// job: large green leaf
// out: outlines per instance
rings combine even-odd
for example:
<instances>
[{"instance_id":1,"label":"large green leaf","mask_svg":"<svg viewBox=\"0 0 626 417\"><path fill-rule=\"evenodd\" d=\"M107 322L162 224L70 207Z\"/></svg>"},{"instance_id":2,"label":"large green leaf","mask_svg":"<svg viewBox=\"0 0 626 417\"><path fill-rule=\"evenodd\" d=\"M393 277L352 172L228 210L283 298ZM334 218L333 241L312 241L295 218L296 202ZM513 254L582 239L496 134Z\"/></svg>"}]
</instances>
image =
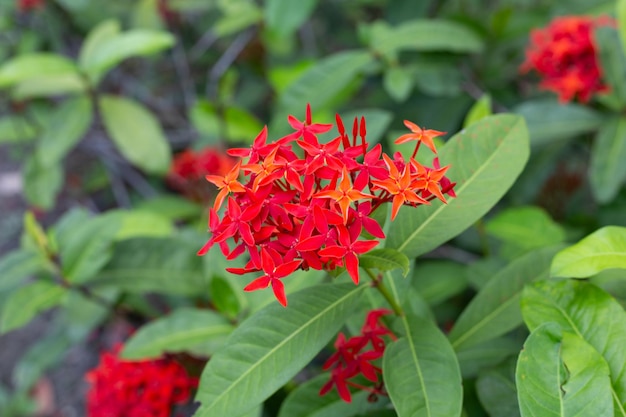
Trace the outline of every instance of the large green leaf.
<instances>
[{"instance_id":1,"label":"large green leaf","mask_svg":"<svg viewBox=\"0 0 626 417\"><path fill-rule=\"evenodd\" d=\"M525 118L527 123L530 134L531 144L536 145L545 144L559 140L572 139L584 133L596 130L605 123L605 118L602 114L595 111L588 107L572 103L566 104L562 104L553 99L537 99L524 102L514 109L515 113L519 114Z\"/></svg>"},{"instance_id":2,"label":"large green leaf","mask_svg":"<svg viewBox=\"0 0 626 417\"><path fill-rule=\"evenodd\" d=\"M540 416L545 417L580 417L613 416L613 406L608 375L608 366L601 356L581 338L570 333L562 332L561 327L554 323L547 323L535 329L529 337L519 357L516 375L519 402L522 417Z\"/></svg>"},{"instance_id":3,"label":"large green leaf","mask_svg":"<svg viewBox=\"0 0 626 417\"><path fill-rule=\"evenodd\" d=\"M370 47L375 51L387 56L393 56L399 51L404 50L427 51L444 51L473 53L480 52L484 47L483 41L474 31L459 23L437 19L415 19L403 23L395 27L388 27L384 22L377 22L370 27L369 40Z\"/></svg>"},{"instance_id":4,"label":"large green leaf","mask_svg":"<svg viewBox=\"0 0 626 417\"><path fill-rule=\"evenodd\" d=\"M555 256L550 273L554 277L565 277L582 278L589 277L607 269L618 268L626 269L626 227L611 226L607 226L596 231L583 239L579 242L563 250Z\"/></svg>"},{"instance_id":5,"label":"large green leaf","mask_svg":"<svg viewBox=\"0 0 626 417\"><path fill-rule=\"evenodd\" d=\"M551 280L536 283L524 289L521 302L523 317L527 326L533 331L542 324L548 322L558 323L565 332L574 333L595 348L604 358L609 366L616 415L626 416L626 352L623 348L626 344L626 314L620 304L604 291L590 283L574 280Z\"/></svg>"},{"instance_id":6,"label":"large green leaf","mask_svg":"<svg viewBox=\"0 0 626 417\"><path fill-rule=\"evenodd\" d=\"M623 51L619 33L614 28L605 26L597 28L594 32L594 39L597 45L597 52L602 70L602 78L610 86L610 94L616 98L622 108L626 105L626 86L623 81L626 76L626 56Z\"/></svg>"},{"instance_id":7,"label":"large green leaf","mask_svg":"<svg viewBox=\"0 0 626 417\"><path fill-rule=\"evenodd\" d=\"M41 164L47 167L59 163L65 156L84 136L91 124L92 116L91 101L85 96L65 100L58 108L54 109L46 125L37 150L37 156Z\"/></svg>"},{"instance_id":8,"label":"large green leaf","mask_svg":"<svg viewBox=\"0 0 626 417\"><path fill-rule=\"evenodd\" d=\"M509 337L499 337L497 338L488 340L478 344L473 345L467 348L462 348L456 351L463 378L466 379L475 377L483 370L494 366L502 362L507 358L518 354L524 341L518 341Z\"/></svg>"},{"instance_id":9,"label":"large green leaf","mask_svg":"<svg viewBox=\"0 0 626 417\"><path fill-rule=\"evenodd\" d=\"M348 403L342 400L335 390L334 390L320 397L319 393L321 388L330 379L330 373L326 373L308 381L301 385L290 393L282 404L279 412L278 417L350 417L361 415L367 411L380 409L388 406L388 401L385 401L381 398L374 402L368 401L369 392L361 390L352 394L352 401Z\"/></svg>"},{"instance_id":10,"label":"large green leaf","mask_svg":"<svg viewBox=\"0 0 626 417\"><path fill-rule=\"evenodd\" d=\"M287 310L277 303L266 307L247 319L227 340L224 348L215 353L203 372L197 397L202 404L195 417L223 416L238 416L262 402L301 370L336 333L356 305L364 286L355 286L351 284L328 284L309 288L290 296Z\"/></svg>"},{"instance_id":11,"label":"large green leaf","mask_svg":"<svg viewBox=\"0 0 626 417\"><path fill-rule=\"evenodd\" d=\"M520 412L517 397L517 392L515 384L515 376L516 358L512 358L497 367L481 372L476 382L476 390L481 403L488 413L490 417L520 417Z\"/></svg>"},{"instance_id":12,"label":"large green leaf","mask_svg":"<svg viewBox=\"0 0 626 417\"><path fill-rule=\"evenodd\" d=\"M22 326L26 324L31 320L39 313L57 305L61 302L67 291L66 289L60 286L49 282L42 281L38 281L26 285L14 291L11 296L3 307L0 324L0 333L4 333Z\"/></svg>"},{"instance_id":13,"label":"large green leaf","mask_svg":"<svg viewBox=\"0 0 626 417\"><path fill-rule=\"evenodd\" d=\"M78 61L80 68L85 69L97 62L100 49L104 47L104 45L121 32L121 26L119 21L111 19L103 21L93 28L87 35L83 43L79 54Z\"/></svg>"},{"instance_id":14,"label":"large green leaf","mask_svg":"<svg viewBox=\"0 0 626 417\"><path fill-rule=\"evenodd\" d=\"M295 2L291 0L267 0L264 5L264 14L267 27L283 36L290 35L302 25L310 16L317 4L317 0L307 0Z\"/></svg>"},{"instance_id":15,"label":"large green leaf","mask_svg":"<svg viewBox=\"0 0 626 417\"><path fill-rule=\"evenodd\" d=\"M36 207L44 209L49 209L53 207L55 203L57 194L62 187L64 179L64 175L61 164L54 164L50 166L44 166L36 155L33 155L27 159L23 166L24 194L29 203Z\"/></svg>"},{"instance_id":16,"label":"large green leaf","mask_svg":"<svg viewBox=\"0 0 626 417\"><path fill-rule=\"evenodd\" d=\"M622 162L626 160L626 117L621 117L615 116L607 121L607 123L601 127L593 143L589 177L591 184L591 189L597 201L604 203L610 202L617 194L626 179L626 165Z\"/></svg>"},{"instance_id":17,"label":"large green leaf","mask_svg":"<svg viewBox=\"0 0 626 417\"><path fill-rule=\"evenodd\" d=\"M0 143L25 142L30 141L35 138L37 131L34 126L27 122L25 118L17 116L5 116L0 119Z\"/></svg>"},{"instance_id":18,"label":"large green leaf","mask_svg":"<svg viewBox=\"0 0 626 417\"><path fill-rule=\"evenodd\" d=\"M403 325L404 335L386 348L383 359L383 374L386 388L397 412L399 417L451 417L460 416L461 412L463 394L460 370L455 354L447 339L432 321L408 315L400 319Z\"/></svg>"},{"instance_id":19,"label":"large green leaf","mask_svg":"<svg viewBox=\"0 0 626 417\"><path fill-rule=\"evenodd\" d=\"M86 72L92 82L97 83L107 71L119 64L123 60L135 56L147 56L155 54L169 48L175 44L175 38L167 32L142 29L136 29L117 34L113 22L105 26L101 26L99 31L89 38L90 43L86 45L87 49L81 54L81 69Z\"/></svg>"},{"instance_id":20,"label":"large green leaf","mask_svg":"<svg viewBox=\"0 0 626 417\"><path fill-rule=\"evenodd\" d=\"M46 262L40 255L35 252L19 249L7 253L0 258L0 292L8 290L13 288L20 284L24 279L46 267Z\"/></svg>"},{"instance_id":21,"label":"large green leaf","mask_svg":"<svg viewBox=\"0 0 626 417\"><path fill-rule=\"evenodd\" d=\"M418 262L412 277L412 285L429 305L436 305L461 292L467 288L468 282L465 273L465 266L456 262L440 260L429 260L431 261Z\"/></svg>"},{"instance_id":22,"label":"large green leaf","mask_svg":"<svg viewBox=\"0 0 626 417\"><path fill-rule=\"evenodd\" d=\"M199 246L196 242L181 238L134 238L118 242L115 246L111 260L98 274L92 284L100 286L115 286L122 290L135 293L148 292L156 292L169 294L196 295L207 291L207 280L204 273L202 259L195 254Z\"/></svg>"},{"instance_id":23,"label":"large green leaf","mask_svg":"<svg viewBox=\"0 0 626 417\"><path fill-rule=\"evenodd\" d=\"M171 152L168 141L156 117L138 102L127 98L104 95L100 99L99 104L104 123L108 133L118 149L129 161L149 173L162 174L166 173L170 167L171 157Z\"/></svg>"},{"instance_id":24,"label":"large green leaf","mask_svg":"<svg viewBox=\"0 0 626 417\"><path fill-rule=\"evenodd\" d=\"M53 97L62 95L82 93L86 91L88 87L85 81L78 73L74 74L68 74L44 76L29 79L16 84L13 89L11 95L12 98L19 101L39 97Z\"/></svg>"},{"instance_id":25,"label":"large green leaf","mask_svg":"<svg viewBox=\"0 0 626 417\"><path fill-rule=\"evenodd\" d=\"M510 187L521 172L529 155L528 135L523 118L511 115L496 115L484 119L474 124L453 137L438 153L442 165L450 165L447 175L453 182L457 182L455 189L457 197L448 199L447 205L436 201L429 206L421 206L416 209L409 207L403 207L389 230L386 247L395 248L404 253L410 258L430 251L465 230L495 205Z\"/></svg>"},{"instance_id":26,"label":"large green leaf","mask_svg":"<svg viewBox=\"0 0 626 417\"><path fill-rule=\"evenodd\" d=\"M554 246L533 251L510 263L492 278L471 301L457 320L449 334L449 338L454 348L459 350L502 335L523 323L519 303L521 292L525 284L537 280L547 278L553 257L563 246Z\"/></svg>"},{"instance_id":27,"label":"large green leaf","mask_svg":"<svg viewBox=\"0 0 626 417\"><path fill-rule=\"evenodd\" d=\"M187 308L181 308L168 315L157 319L143 326L125 343L122 355L125 359L137 360L147 358L156 358L166 353L186 351L208 356L214 353L223 343L225 339L232 331L233 327L226 318L212 311Z\"/></svg>"},{"instance_id":28,"label":"large green leaf","mask_svg":"<svg viewBox=\"0 0 626 417\"><path fill-rule=\"evenodd\" d=\"M60 55L49 53L34 53L32 54L21 55L6 62L0 68L0 88L7 87L30 79L47 77L52 76L73 75L77 74L77 69L72 61Z\"/></svg>"}]
</instances>

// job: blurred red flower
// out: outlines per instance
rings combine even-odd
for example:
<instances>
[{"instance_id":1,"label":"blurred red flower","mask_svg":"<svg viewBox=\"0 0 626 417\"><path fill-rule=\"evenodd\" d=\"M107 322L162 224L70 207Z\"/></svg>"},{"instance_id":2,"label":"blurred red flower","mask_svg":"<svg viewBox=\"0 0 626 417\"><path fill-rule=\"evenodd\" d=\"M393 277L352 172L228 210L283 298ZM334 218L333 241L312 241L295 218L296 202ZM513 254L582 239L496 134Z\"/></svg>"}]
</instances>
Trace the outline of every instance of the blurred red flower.
<instances>
[{"instance_id":1,"label":"blurred red flower","mask_svg":"<svg viewBox=\"0 0 626 417\"><path fill-rule=\"evenodd\" d=\"M593 31L596 27L614 24L609 17L597 18L585 16L562 16L554 19L547 27L531 31L530 38L530 43L526 50L526 59L520 68L523 73L532 70L537 71L543 78L540 84L541 88L555 92L562 103L574 100L576 96L582 103L588 102L594 93L601 93L610 90L602 81L602 74L593 37Z\"/></svg>"},{"instance_id":2,"label":"blurred red flower","mask_svg":"<svg viewBox=\"0 0 626 417\"><path fill-rule=\"evenodd\" d=\"M18 9L23 12L27 12L44 6L45 0L18 0L17 3Z\"/></svg>"},{"instance_id":3,"label":"blurred red flower","mask_svg":"<svg viewBox=\"0 0 626 417\"><path fill-rule=\"evenodd\" d=\"M86 379L91 386L87 394L87 417L170 417L173 406L187 403L191 397L191 391L199 385L197 378L190 377L182 366L171 358L162 358L154 360L128 361L120 359L118 355L122 345L117 345L112 351L102 354L98 366L86 374Z\"/></svg>"}]
</instances>

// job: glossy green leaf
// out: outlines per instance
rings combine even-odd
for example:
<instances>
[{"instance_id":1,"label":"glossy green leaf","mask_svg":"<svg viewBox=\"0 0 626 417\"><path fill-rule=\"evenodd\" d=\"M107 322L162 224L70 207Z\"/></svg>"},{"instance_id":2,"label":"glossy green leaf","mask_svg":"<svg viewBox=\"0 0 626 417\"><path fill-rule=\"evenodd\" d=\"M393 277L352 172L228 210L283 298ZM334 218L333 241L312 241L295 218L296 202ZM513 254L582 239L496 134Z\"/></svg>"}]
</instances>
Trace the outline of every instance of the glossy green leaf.
<instances>
[{"instance_id":1,"label":"glossy green leaf","mask_svg":"<svg viewBox=\"0 0 626 417\"><path fill-rule=\"evenodd\" d=\"M277 32L282 36L287 36L293 34L310 16L317 4L317 0L307 0L295 2L290 0L267 0L264 5L264 11L265 21L269 29Z\"/></svg>"},{"instance_id":2,"label":"glossy green leaf","mask_svg":"<svg viewBox=\"0 0 626 417\"><path fill-rule=\"evenodd\" d=\"M149 358L156 358L166 353L187 352L209 356L222 346L224 341L234 328L226 318L212 311L187 308L180 308L166 316L158 318L143 326L126 341L122 353L123 358L133 360Z\"/></svg>"},{"instance_id":3,"label":"glossy green leaf","mask_svg":"<svg viewBox=\"0 0 626 417\"><path fill-rule=\"evenodd\" d=\"M120 33L116 33L115 23L105 23L91 37L81 58L81 69L86 72L92 82L97 83L104 75L108 71L127 58L138 56L147 56L156 54L173 46L176 39L168 32L142 29L136 29Z\"/></svg>"},{"instance_id":4,"label":"glossy green leaf","mask_svg":"<svg viewBox=\"0 0 626 417\"><path fill-rule=\"evenodd\" d=\"M355 306L364 287L351 284L327 284L306 289L289 297L289 306L287 310L277 303L271 304L244 321L225 343L227 347L215 353L204 370L196 399L201 402L201 407L196 413L196 417L224 415L234 416L242 414L263 401L301 370L337 332Z\"/></svg>"},{"instance_id":5,"label":"glossy green leaf","mask_svg":"<svg viewBox=\"0 0 626 417\"><path fill-rule=\"evenodd\" d=\"M532 332L545 322L553 322L559 324L565 332L574 333L596 349L604 358L608 364L609 368L616 415L626 416L626 352L623 348L626 343L626 314L621 305L608 294L592 284L576 280L551 280L536 283L524 289L521 304L524 321Z\"/></svg>"},{"instance_id":6,"label":"glossy green leaf","mask_svg":"<svg viewBox=\"0 0 626 417\"><path fill-rule=\"evenodd\" d=\"M517 397L517 390L515 384L515 378L516 358L512 358L499 366L480 373L476 382L476 389L480 402L488 413L490 417L520 417L520 412Z\"/></svg>"},{"instance_id":7,"label":"glossy green leaf","mask_svg":"<svg viewBox=\"0 0 626 417\"><path fill-rule=\"evenodd\" d=\"M18 56L4 63L0 68L0 88L4 88L34 78L41 78L51 76L73 75L77 74L77 68L71 60L60 55L49 53L32 53Z\"/></svg>"},{"instance_id":8,"label":"glossy green leaf","mask_svg":"<svg viewBox=\"0 0 626 417\"><path fill-rule=\"evenodd\" d=\"M520 117L511 115L497 115L483 119L454 136L438 153L442 165L451 165L446 175L457 184L455 188L457 198L449 198L447 204L435 201L429 206L421 206L415 209L408 207L402 207L396 219L392 223L388 234L386 247L393 248L405 253L409 258L428 252L465 230L495 205L510 187L521 172L529 155L528 136L524 121Z\"/></svg>"},{"instance_id":9,"label":"glossy green leaf","mask_svg":"<svg viewBox=\"0 0 626 417\"><path fill-rule=\"evenodd\" d=\"M50 166L44 166L36 155L27 159L23 167L24 190L24 194L28 202L34 206L44 209L49 209L53 207L58 193L62 187L64 179L64 175L61 164L54 164Z\"/></svg>"},{"instance_id":10,"label":"glossy green leaf","mask_svg":"<svg viewBox=\"0 0 626 417\"><path fill-rule=\"evenodd\" d=\"M522 417L540 416L551 417L578 417L613 416L613 408L607 364L597 352L583 340L575 335L563 332L556 323L546 323L533 331L529 337L519 358L516 374L519 401Z\"/></svg>"},{"instance_id":11,"label":"glossy green leaf","mask_svg":"<svg viewBox=\"0 0 626 417\"><path fill-rule=\"evenodd\" d=\"M537 280L547 278L553 256L563 247L555 246L536 250L525 255L509 264L495 275L470 302L457 320L449 334L449 338L454 348L459 350L502 335L522 324L522 317L519 305L521 292L525 284Z\"/></svg>"},{"instance_id":12,"label":"glossy green leaf","mask_svg":"<svg viewBox=\"0 0 626 417\"><path fill-rule=\"evenodd\" d=\"M348 403L342 400L334 389L321 397L319 394L320 390L330 377L330 373L324 373L304 383L290 393L282 404L279 412L278 417L352 417L363 414L369 410L376 410L388 406L388 402L381 397L378 401L372 402L368 401L369 392L361 390L352 394L352 401Z\"/></svg>"},{"instance_id":13,"label":"glossy green leaf","mask_svg":"<svg viewBox=\"0 0 626 417\"><path fill-rule=\"evenodd\" d=\"M28 142L36 137L37 131L34 126L27 122L25 118L17 116L5 116L0 118L0 144L5 143L13 143Z\"/></svg>"},{"instance_id":14,"label":"glossy green leaf","mask_svg":"<svg viewBox=\"0 0 626 417\"><path fill-rule=\"evenodd\" d=\"M0 333L4 333L20 327L26 324L35 317L38 313L42 312L59 304L65 295L67 290L59 285L43 281L38 281L26 285L14 291L3 307L0 323Z\"/></svg>"},{"instance_id":15,"label":"glossy green leaf","mask_svg":"<svg viewBox=\"0 0 626 417\"><path fill-rule=\"evenodd\" d=\"M403 102L408 98L414 85L413 74L408 70L404 68L395 66L397 67L390 67L384 72L383 83L385 90L396 102Z\"/></svg>"},{"instance_id":16,"label":"glossy green leaf","mask_svg":"<svg viewBox=\"0 0 626 417\"><path fill-rule=\"evenodd\" d=\"M279 96L279 123L283 124L285 114L294 114L301 119L307 103L310 103L314 113L329 104L343 88L355 80L365 67L373 63L373 58L368 52L361 50L353 50L338 53L325 57L309 68L285 88L284 92Z\"/></svg>"},{"instance_id":17,"label":"glossy green leaf","mask_svg":"<svg viewBox=\"0 0 626 417\"><path fill-rule=\"evenodd\" d=\"M45 268L46 264L43 258L38 255L37 253L21 249L17 249L3 255L0 259L0 292L14 288L26 278Z\"/></svg>"},{"instance_id":18,"label":"glossy green leaf","mask_svg":"<svg viewBox=\"0 0 626 417\"><path fill-rule=\"evenodd\" d=\"M596 231L583 239L579 242L563 250L555 256L550 273L554 277L562 277L585 278L596 274L606 269L619 268L626 269L626 227L607 226Z\"/></svg>"},{"instance_id":19,"label":"glossy green leaf","mask_svg":"<svg viewBox=\"0 0 626 417\"><path fill-rule=\"evenodd\" d=\"M479 52L485 47L481 38L474 31L459 23L438 19L416 19L404 22L394 27L389 27L381 22L376 22L370 30L370 46L373 50L388 56L403 50L428 51L444 51L474 53Z\"/></svg>"},{"instance_id":20,"label":"glossy green leaf","mask_svg":"<svg viewBox=\"0 0 626 417\"><path fill-rule=\"evenodd\" d=\"M386 388L399 417L445 417L460 416L461 412L463 395L460 370L455 354L447 339L432 321L410 316L402 317L404 335L386 347L383 358L383 374Z\"/></svg>"},{"instance_id":21,"label":"glossy green leaf","mask_svg":"<svg viewBox=\"0 0 626 417\"><path fill-rule=\"evenodd\" d=\"M92 111L90 99L85 96L65 100L59 107L53 110L47 124L41 137L37 151L37 156L41 164L47 167L59 163L66 155L84 136L91 125L92 117Z\"/></svg>"},{"instance_id":22,"label":"glossy green leaf","mask_svg":"<svg viewBox=\"0 0 626 417\"><path fill-rule=\"evenodd\" d=\"M608 203L615 197L626 180L626 165L622 162L626 160L626 117L618 117L616 116L608 120L606 124L601 127L593 143L589 175L591 185L591 189L597 201L601 203Z\"/></svg>"},{"instance_id":23,"label":"glossy green leaf","mask_svg":"<svg viewBox=\"0 0 626 417\"><path fill-rule=\"evenodd\" d=\"M418 262L415 268L412 279L412 285L429 305L436 305L449 298L460 293L467 288L468 282L465 273L465 266L461 264L451 261L437 260Z\"/></svg>"},{"instance_id":24,"label":"glossy green leaf","mask_svg":"<svg viewBox=\"0 0 626 417\"><path fill-rule=\"evenodd\" d=\"M408 274L410 265L409 264L409 260L404 254L393 249L388 249L375 249L364 254L359 257L359 265L363 268L376 269L381 272L390 270L401 269L404 277Z\"/></svg>"},{"instance_id":25,"label":"glossy green leaf","mask_svg":"<svg viewBox=\"0 0 626 417\"><path fill-rule=\"evenodd\" d=\"M207 292L207 281L203 269L202 258L196 255L199 246L196 242L181 238L133 238L116 243L111 260L98 274L92 285L105 286L116 286L122 290L134 293L149 292L156 292L168 294L195 295Z\"/></svg>"},{"instance_id":26,"label":"glossy green leaf","mask_svg":"<svg viewBox=\"0 0 626 417\"><path fill-rule=\"evenodd\" d=\"M597 47L597 53L602 70L602 79L610 86L610 95L614 96L620 104L622 108L626 105L626 86L623 81L626 76L626 56L623 51L624 49L620 40L620 35L615 28L605 26L594 29L594 37Z\"/></svg>"},{"instance_id":27,"label":"glossy green leaf","mask_svg":"<svg viewBox=\"0 0 626 417\"><path fill-rule=\"evenodd\" d=\"M485 232L489 235L493 236L512 246L520 248L525 251L533 249L552 245L560 243L565 240L565 231L558 223L551 219L548 213L541 208L534 206L508 207L485 223Z\"/></svg>"},{"instance_id":28,"label":"glossy green leaf","mask_svg":"<svg viewBox=\"0 0 626 417\"><path fill-rule=\"evenodd\" d=\"M476 122L486 117L490 116L492 112L491 108L492 104L491 96L489 94L485 94L478 99L470 109L464 121L463 126L467 127Z\"/></svg>"},{"instance_id":29,"label":"glossy green leaf","mask_svg":"<svg viewBox=\"0 0 626 417\"><path fill-rule=\"evenodd\" d=\"M537 99L527 101L516 107L514 111L526 119L532 145L542 145L561 140L572 139L582 134L596 130L604 124L606 120L604 116L589 107L572 103L562 104L553 99Z\"/></svg>"},{"instance_id":30,"label":"glossy green leaf","mask_svg":"<svg viewBox=\"0 0 626 417\"><path fill-rule=\"evenodd\" d=\"M134 164L148 173L163 174L168 171L171 161L171 152L168 141L156 117L141 104L131 99L105 95L100 98L99 104L105 127L111 138L122 155Z\"/></svg>"}]
</instances>

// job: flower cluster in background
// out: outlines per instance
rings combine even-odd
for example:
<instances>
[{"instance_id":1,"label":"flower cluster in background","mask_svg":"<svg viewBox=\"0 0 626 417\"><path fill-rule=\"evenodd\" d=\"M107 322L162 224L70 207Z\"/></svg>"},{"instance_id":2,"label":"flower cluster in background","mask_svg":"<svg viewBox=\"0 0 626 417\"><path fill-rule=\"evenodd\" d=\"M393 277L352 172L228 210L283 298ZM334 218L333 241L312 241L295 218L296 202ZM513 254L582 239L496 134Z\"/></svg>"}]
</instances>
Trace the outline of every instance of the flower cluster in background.
<instances>
[{"instance_id":1,"label":"flower cluster in background","mask_svg":"<svg viewBox=\"0 0 626 417\"><path fill-rule=\"evenodd\" d=\"M17 5L19 10L23 12L27 12L36 9L43 7L45 3L45 0L18 0Z\"/></svg>"},{"instance_id":2,"label":"flower cluster in background","mask_svg":"<svg viewBox=\"0 0 626 417\"><path fill-rule=\"evenodd\" d=\"M193 201L205 203L209 201L214 195L211 189L206 186L205 176L209 174L224 175L230 171L235 164L235 160L227 155L222 151L218 149L210 147L196 151L189 149L183 151L175 155L171 166L167 176L167 181L170 186Z\"/></svg>"},{"instance_id":3,"label":"flower cluster in background","mask_svg":"<svg viewBox=\"0 0 626 417\"><path fill-rule=\"evenodd\" d=\"M244 268L228 268L231 273L242 274L262 272L261 276L251 282L243 290L250 291L271 287L278 301L285 306L287 302L282 279L298 269L332 270L344 266L356 284L360 280L358 255L368 252L379 244L377 240L360 239L363 229L375 238L384 238L383 230L372 215L382 203L392 202L391 216L393 220L403 205L418 206L437 198L446 203L445 194L454 196L453 185L445 175L448 167L440 167L436 157L432 168L424 166L414 159L422 142L437 154L432 138L445 133L432 130L424 130L409 122L405 122L412 132L397 139L398 144L415 140L416 146L412 156L406 161L399 152L392 158L383 153L380 144L370 147L366 140L366 125L364 117L359 122L355 119L350 140L340 117L335 118L339 136L326 143L319 143L318 135L329 131L334 125L312 123L310 107L307 106L305 122L289 115L289 123L296 131L271 143L267 143L267 129L263 129L249 148L231 149L227 153L248 160L239 162L225 176L209 175L205 178L220 189L209 215L209 228L212 236L200 251L201 256L217 243L228 260L247 252L251 258ZM232 237L236 245L232 250L227 243ZM226 207L221 219L218 213L222 206ZM242 172L248 179L240 182Z\"/></svg>"},{"instance_id":4,"label":"flower cluster in background","mask_svg":"<svg viewBox=\"0 0 626 417\"><path fill-rule=\"evenodd\" d=\"M196 388L198 384L197 378L188 376L186 370L177 362L170 358L163 358L155 360L127 361L120 359L118 355L122 345L118 345L113 351L101 354L100 363L86 375L87 382L91 385L87 397L87 417L170 417L173 406L187 403L191 397L192 390Z\"/></svg>"},{"instance_id":5,"label":"flower cluster in background","mask_svg":"<svg viewBox=\"0 0 626 417\"><path fill-rule=\"evenodd\" d=\"M382 358L386 345L383 336L389 336L392 340L396 340L396 336L385 325L380 322L381 317L392 312L385 309L377 309L369 312L359 335L348 339L340 332L334 346L336 351L323 365L324 371L332 368L330 380L321 388L320 395L326 394L335 386L341 399L347 402L351 402L351 393L348 386L368 391L375 395L385 395L384 386L380 377L383 371L372 362ZM368 380L375 383L374 387L367 387L350 380L358 376L362 375Z\"/></svg>"},{"instance_id":6,"label":"flower cluster in background","mask_svg":"<svg viewBox=\"0 0 626 417\"><path fill-rule=\"evenodd\" d=\"M594 93L607 92L608 88L602 81L602 74L593 37L593 29L599 26L613 24L609 18L594 18L586 16L565 16L554 19L546 28L533 30L530 35L530 43L526 51L526 59L521 68L522 72L533 70L537 71L542 77L541 88L555 92L562 103L574 100L576 96L582 103L588 102Z\"/></svg>"}]
</instances>

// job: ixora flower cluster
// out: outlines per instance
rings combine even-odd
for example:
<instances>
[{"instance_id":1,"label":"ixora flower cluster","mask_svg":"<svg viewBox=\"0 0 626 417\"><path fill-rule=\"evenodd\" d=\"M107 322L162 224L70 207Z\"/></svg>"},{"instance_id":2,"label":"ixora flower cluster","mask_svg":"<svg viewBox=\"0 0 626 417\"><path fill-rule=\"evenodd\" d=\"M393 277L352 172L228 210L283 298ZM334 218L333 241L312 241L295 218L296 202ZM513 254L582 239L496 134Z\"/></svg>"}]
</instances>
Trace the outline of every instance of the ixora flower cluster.
<instances>
[{"instance_id":1,"label":"ixora flower cluster","mask_svg":"<svg viewBox=\"0 0 626 417\"><path fill-rule=\"evenodd\" d=\"M171 358L163 358L155 360L131 361L121 360L118 355L122 345L118 345L112 352L107 352L101 355L100 363L86 375L86 380L92 385L87 395L87 417L170 417L173 406L187 403L190 399L192 390L198 386L198 379L190 377L182 366Z\"/></svg>"},{"instance_id":2,"label":"ixora flower cluster","mask_svg":"<svg viewBox=\"0 0 626 417\"><path fill-rule=\"evenodd\" d=\"M422 142L436 154L433 138L446 133L433 130L425 130L410 122L404 123L412 132L397 138L396 143L416 141L414 153L407 162L399 152L392 158L383 153L380 143L370 148L366 140L366 122L362 117L359 124L355 118L350 141L340 117L335 117L339 136L326 143L319 143L318 135L329 131L334 125L313 123L308 105L304 123L289 115L289 123L296 131L271 143L267 143L267 128L263 129L249 148L230 149L227 153L247 160L238 162L226 176L207 175L206 179L220 189L209 213L209 228L212 236L197 254L202 255L217 243L228 260L247 252L250 258L244 268L227 268L232 274L263 273L243 289L251 292L271 286L278 301L286 307L287 301L282 280L297 269L331 270L344 266L356 284L359 280L359 255L369 251L379 244L377 240L360 239L363 229L376 238L385 238L380 224L370 215L383 203L392 202L391 218L394 219L402 205L417 206L429 203L435 197L446 203L445 195L454 196L453 185L445 175L448 167L440 167L436 157L432 168L425 167L414 159ZM218 213L225 201L227 206L221 219ZM231 250L226 242L232 237L236 246ZM242 171L248 181L239 182Z\"/></svg>"},{"instance_id":3,"label":"ixora flower cluster","mask_svg":"<svg viewBox=\"0 0 626 417\"><path fill-rule=\"evenodd\" d=\"M583 103L588 102L594 93L606 92L608 88L601 80L601 71L593 38L593 31L596 27L614 24L610 18L594 18L586 16L565 16L554 19L546 28L532 30L530 37L530 44L526 51L526 59L521 68L522 73L535 69L543 78L539 87L555 92L562 103L574 100L576 96Z\"/></svg>"},{"instance_id":4,"label":"ixora flower cluster","mask_svg":"<svg viewBox=\"0 0 626 417\"><path fill-rule=\"evenodd\" d=\"M374 365L374 361L382 358L386 345L383 336L388 336L393 340L397 339L393 332L380 322L380 317L393 312L385 309L377 309L369 312L359 335L347 339L343 333L339 333L335 345L336 352L323 364L324 371L332 368L330 380L321 388L319 394L323 395L329 392L335 385L341 399L347 402L351 402L351 393L348 386L352 386L356 388L370 392L372 396L386 394L383 383L379 377L382 373L382 369ZM375 387L368 387L349 380L354 378L361 374L368 380L375 383Z\"/></svg>"}]
</instances>

